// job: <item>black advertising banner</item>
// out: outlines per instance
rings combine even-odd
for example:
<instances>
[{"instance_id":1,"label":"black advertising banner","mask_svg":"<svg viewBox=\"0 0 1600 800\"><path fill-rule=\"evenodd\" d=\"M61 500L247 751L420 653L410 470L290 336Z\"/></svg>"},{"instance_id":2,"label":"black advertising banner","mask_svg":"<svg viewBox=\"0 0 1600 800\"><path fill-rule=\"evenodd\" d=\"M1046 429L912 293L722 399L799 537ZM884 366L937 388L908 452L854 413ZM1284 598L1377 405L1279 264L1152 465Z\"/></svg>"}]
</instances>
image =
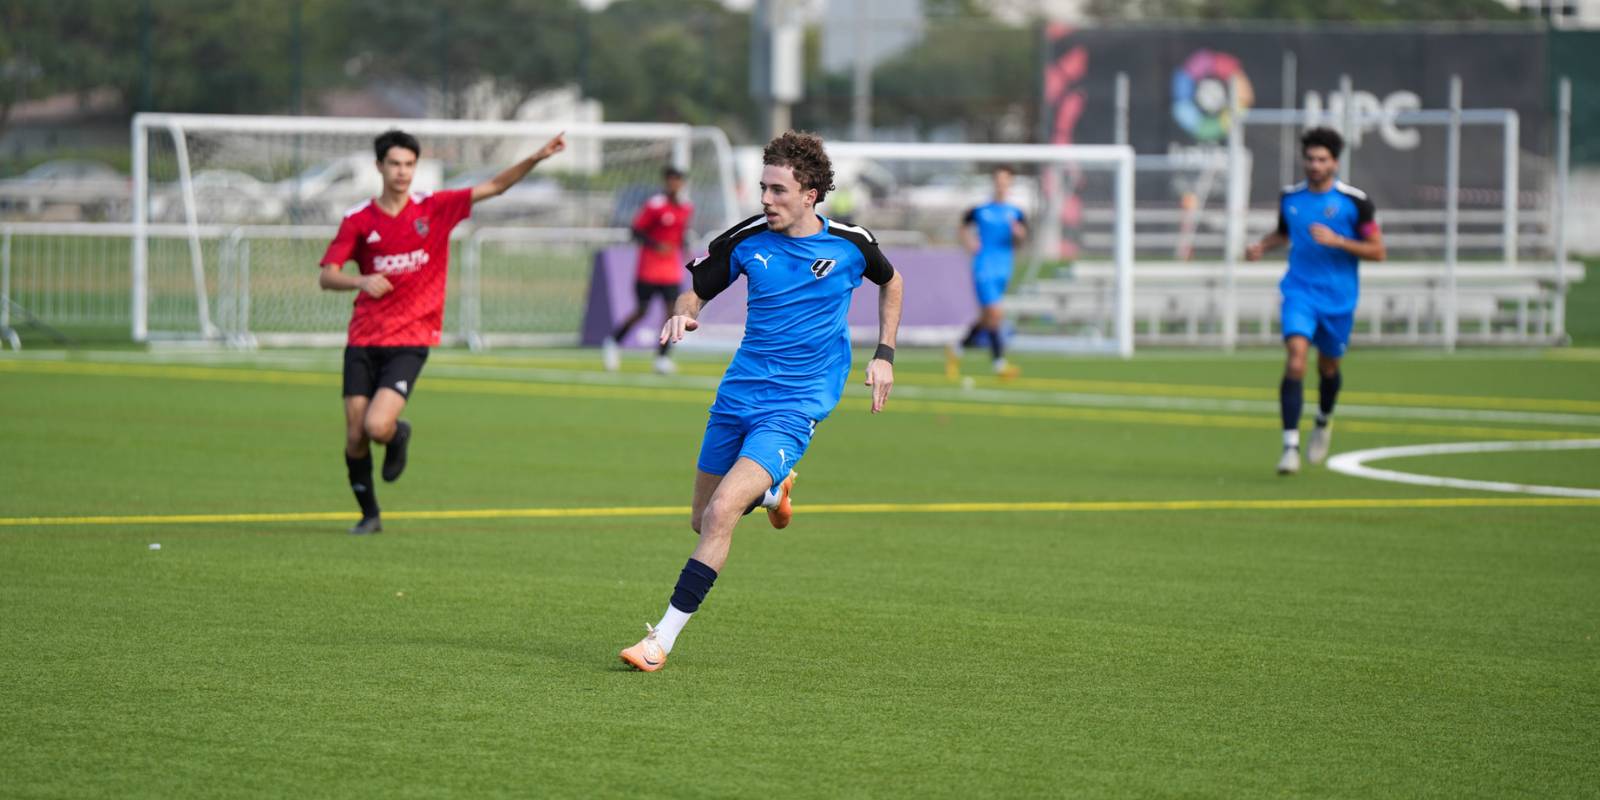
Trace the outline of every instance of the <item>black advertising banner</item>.
<instances>
[{"instance_id":1,"label":"black advertising banner","mask_svg":"<svg viewBox=\"0 0 1600 800\"><path fill-rule=\"evenodd\" d=\"M1294 107L1326 113L1329 124L1342 112L1341 76L1351 78L1356 113L1385 113L1448 108L1451 76L1462 77L1465 109L1511 108L1520 114L1521 187L1525 199L1542 188L1542 171L1533 168L1551 151L1546 33L1518 26L1475 29L1424 27L1127 27L1084 29L1057 25L1046 29L1043 138L1050 142L1092 144L1113 142L1116 122L1115 83L1118 72L1129 76L1129 142L1140 154L1226 148L1228 124L1227 85L1237 75L1244 105L1257 108L1283 108L1290 89ZM1388 119L1362 127L1351 159L1350 182L1368 191L1381 208L1441 207L1447 130L1442 126L1410 126ZM1463 206L1496 206L1502 202L1504 132L1498 127L1474 127L1463 130L1462 173ZM1249 125L1246 140L1255 160L1252 205L1270 204L1285 176L1280 157L1281 130L1276 126ZM1292 55L1292 71L1286 75L1286 54Z\"/></svg>"}]
</instances>

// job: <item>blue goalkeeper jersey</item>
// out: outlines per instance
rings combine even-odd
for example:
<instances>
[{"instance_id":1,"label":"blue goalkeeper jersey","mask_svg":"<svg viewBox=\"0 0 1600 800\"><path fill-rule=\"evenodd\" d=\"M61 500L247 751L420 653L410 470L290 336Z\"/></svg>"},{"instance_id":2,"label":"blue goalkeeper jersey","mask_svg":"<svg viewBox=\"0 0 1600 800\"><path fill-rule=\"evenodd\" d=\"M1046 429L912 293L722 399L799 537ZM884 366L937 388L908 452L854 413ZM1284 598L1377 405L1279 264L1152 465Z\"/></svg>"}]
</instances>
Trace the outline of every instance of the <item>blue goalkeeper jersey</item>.
<instances>
[{"instance_id":1,"label":"blue goalkeeper jersey","mask_svg":"<svg viewBox=\"0 0 1600 800\"><path fill-rule=\"evenodd\" d=\"M1323 224L1345 239L1365 239L1377 225L1375 207L1363 191L1337 180L1326 192L1313 192L1305 181L1285 188L1280 198L1278 232L1289 239L1288 269L1279 286L1284 297L1308 301L1321 312L1339 314L1353 312L1359 299L1359 262L1356 256L1340 249L1318 244L1311 234L1312 224Z\"/></svg>"},{"instance_id":2,"label":"blue goalkeeper jersey","mask_svg":"<svg viewBox=\"0 0 1600 800\"><path fill-rule=\"evenodd\" d=\"M1013 222L1020 222L1026 225L1025 213L1015 205L997 201L990 202L970 209L963 218L963 223L974 225L979 243L979 248L974 255L973 266L976 279L1009 278L1013 270L1014 242Z\"/></svg>"},{"instance_id":3,"label":"blue goalkeeper jersey","mask_svg":"<svg viewBox=\"0 0 1600 800\"><path fill-rule=\"evenodd\" d=\"M705 256L689 264L696 295L708 302L743 274L747 283L748 305L744 337L720 383L711 412L750 416L775 411L798 411L814 421L823 420L839 402L852 361L847 315L853 292L866 278L882 286L894 276L894 270L868 230L821 218L822 230L811 236L795 238L769 230L764 216L758 215L741 222L712 241Z\"/></svg>"}]
</instances>

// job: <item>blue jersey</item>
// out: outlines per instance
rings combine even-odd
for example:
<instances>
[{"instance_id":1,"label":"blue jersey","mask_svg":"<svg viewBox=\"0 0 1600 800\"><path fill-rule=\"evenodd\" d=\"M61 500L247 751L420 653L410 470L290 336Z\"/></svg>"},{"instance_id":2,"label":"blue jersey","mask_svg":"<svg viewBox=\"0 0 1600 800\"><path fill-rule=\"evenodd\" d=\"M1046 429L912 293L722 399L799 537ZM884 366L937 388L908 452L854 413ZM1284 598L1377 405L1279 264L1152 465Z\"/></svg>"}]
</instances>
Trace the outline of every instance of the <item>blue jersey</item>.
<instances>
[{"instance_id":1,"label":"blue jersey","mask_svg":"<svg viewBox=\"0 0 1600 800\"><path fill-rule=\"evenodd\" d=\"M894 276L894 270L868 230L821 218L822 230L811 236L795 238L770 230L763 215L745 220L713 240L706 255L689 265L696 295L708 302L742 274L747 280L748 308L744 337L719 386L712 412L745 416L776 411L800 412L819 422L838 404L852 362L847 316L852 294L864 277L882 286Z\"/></svg>"},{"instance_id":2,"label":"blue jersey","mask_svg":"<svg viewBox=\"0 0 1600 800\"><path fill-rule=\"evenodd\" d=\"M1365 239L1376 224L1375 207L1363 191L1335 180L1331 190L1315 193L1303 182L1285 188L1280 199L1278 233L1289 239L1288 270L1280 284L1281 294L1309 302L1323 313L1339 314L1352 312L1357 304L1359 293L1358 258L1344 250L1319 244L1312 238L1311 225L1320 223L1346 239Z\"/></svg>"},{"instance_id":3,"label":"blue jersey","mask_svg":"<svg viewBox=\"0 0 1600 800\"><path fill-rule=\"evenodd\" d=\"M1013 267L1014 222L1026 223L1025 213L1017 206L997 201L993 201L969 210L963 218L963 223L975 226L980 247L974 255L973 266L975 276L982 278L1010 277Z\"/></svg>"}]
</instances>

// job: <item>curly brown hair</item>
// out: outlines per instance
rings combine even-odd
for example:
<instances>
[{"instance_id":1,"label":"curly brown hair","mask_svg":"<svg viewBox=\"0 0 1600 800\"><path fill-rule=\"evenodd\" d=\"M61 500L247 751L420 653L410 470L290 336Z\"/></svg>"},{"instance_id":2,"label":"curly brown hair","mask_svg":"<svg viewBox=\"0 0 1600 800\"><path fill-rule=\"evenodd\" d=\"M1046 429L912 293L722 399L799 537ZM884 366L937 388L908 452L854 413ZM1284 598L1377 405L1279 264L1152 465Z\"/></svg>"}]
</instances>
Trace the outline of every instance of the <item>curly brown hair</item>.
<instances>
[{"instance_id":1,"label":"curly brown hair","mask_svg":"<svg viewBox=\"0 0 1600 800\"><path fill-rule=\"evenodd\" d=\"M770 141L763 150L763 165L789 167L802 189L817 189L816 203L821 203L828 192L834 189L832 168L821 138L815 134L807 132L788 131Z\"/></svg>"}]
</instances>

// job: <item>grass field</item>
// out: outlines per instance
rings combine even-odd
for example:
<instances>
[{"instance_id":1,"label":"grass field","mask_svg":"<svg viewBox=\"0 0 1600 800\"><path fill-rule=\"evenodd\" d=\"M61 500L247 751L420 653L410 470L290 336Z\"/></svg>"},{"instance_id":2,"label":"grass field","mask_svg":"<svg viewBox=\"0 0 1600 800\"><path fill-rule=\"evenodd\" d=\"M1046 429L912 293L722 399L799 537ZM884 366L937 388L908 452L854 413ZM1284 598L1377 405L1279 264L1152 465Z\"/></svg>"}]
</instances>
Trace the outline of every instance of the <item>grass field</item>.
<instances>
[{"instance_id":1,"label":"grass field","mask_svg":"<svg viewBox=\"0 0 1600 800\"><path fill-rule=\"evenodd\" d=\"M658 617L691 547L686 505L705 412L725 356L685 356L682 375L657 378L637 355L619 377L600 373L593 352L434 353L408 413L417 430L409 472L380 491L387 531L369 538L342 532L356 518L340 460L338 352L257 353L39 352L0 355L0 797L868 796L1593 797L1600 782L1600 500L1408 486L1311 469L1290 480L1275 476L1277 353L1147 353L1130 362L1023 358L1023 380L964 389L946 382L930 354L903 353L889 411L874 418L854 384L799 466L795 524L776 533L757 515L740 526L729 566L659 674L630 673L615 658ZM1600 351L1355 352L1348 363L1334 451L1439 442L1600 438ZM1597 450L1397 458L1374 466L1424 474L1600 489Z\"/></svg>"}]
</instances>

